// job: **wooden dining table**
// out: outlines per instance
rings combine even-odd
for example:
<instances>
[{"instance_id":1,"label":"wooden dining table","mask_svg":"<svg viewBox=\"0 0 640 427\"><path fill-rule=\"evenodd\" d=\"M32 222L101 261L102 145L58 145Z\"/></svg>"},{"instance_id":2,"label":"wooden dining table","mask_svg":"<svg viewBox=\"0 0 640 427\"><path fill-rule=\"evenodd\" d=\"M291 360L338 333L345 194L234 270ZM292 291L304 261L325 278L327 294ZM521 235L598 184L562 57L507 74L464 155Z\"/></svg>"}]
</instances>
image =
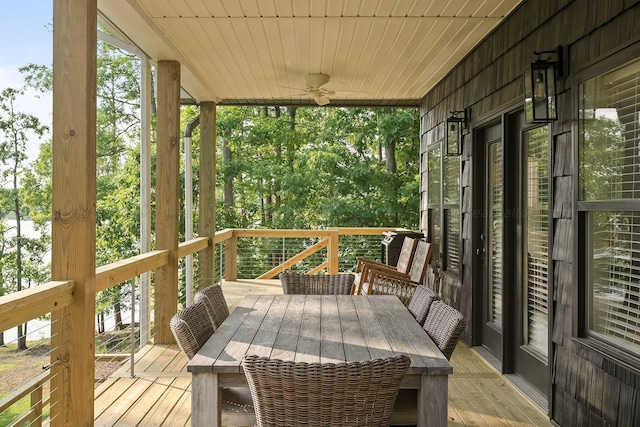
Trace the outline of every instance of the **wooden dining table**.
<instances>
[{"instance_id":1,"label":"wooden dining table","mask_svg":"<svg viewBox=\"0 0 640 427\"><path fill-rule=\"evenodd\" d=\"M417 426L447 426L448 375L452 373L452 366L398 298L390 295L247 295L187 365L187 369L192 375L192 426L222 426L222 389L226 387L248 387L241 364L245 355L253 354L285 360L310 362L333 363L365 360L403 354L410 356L411 363L400 388L417 389Z\"/></svg>"}]
</instances>

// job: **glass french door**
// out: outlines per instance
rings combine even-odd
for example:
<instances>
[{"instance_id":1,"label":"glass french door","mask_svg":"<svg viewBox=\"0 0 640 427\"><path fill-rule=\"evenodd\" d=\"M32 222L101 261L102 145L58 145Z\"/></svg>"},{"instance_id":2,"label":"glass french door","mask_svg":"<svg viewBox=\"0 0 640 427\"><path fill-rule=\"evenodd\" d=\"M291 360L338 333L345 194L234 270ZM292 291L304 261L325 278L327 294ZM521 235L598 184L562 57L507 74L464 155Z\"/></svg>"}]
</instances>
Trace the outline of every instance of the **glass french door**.
<instances>
[{"instance_id":1,"label":"glass french door","mask_svg":"<svg viewBox=\"0 0 640 427\"><path fill-rule=\"evenodd\" d=\"M498 125L484 130L485 145L484 152L485 171L484 200L485 211L483 229L481 236L483 265L483 311L482 344L501 360L503 345L503 305L504 277L503 248L504 226L504 168L503 143L501 135L501 127Z\"/></svg>"},{"instance_id":2,"label":"glass french door","mask_svg":"<svg viewBox=\"0 0 640 427\"><path fill-rule=\"evenodd\" d=\"M520 227L521 231L520 271L516 296L519 300L519 308L516 312L515 349L515 373L523 377L543 394L547 395L548 381L547 369L548 365L549 329L549 266L548 261L549 223L549 126L543 126L522 132L522 171L520 189Z\"/></svg>"}]
</instances>

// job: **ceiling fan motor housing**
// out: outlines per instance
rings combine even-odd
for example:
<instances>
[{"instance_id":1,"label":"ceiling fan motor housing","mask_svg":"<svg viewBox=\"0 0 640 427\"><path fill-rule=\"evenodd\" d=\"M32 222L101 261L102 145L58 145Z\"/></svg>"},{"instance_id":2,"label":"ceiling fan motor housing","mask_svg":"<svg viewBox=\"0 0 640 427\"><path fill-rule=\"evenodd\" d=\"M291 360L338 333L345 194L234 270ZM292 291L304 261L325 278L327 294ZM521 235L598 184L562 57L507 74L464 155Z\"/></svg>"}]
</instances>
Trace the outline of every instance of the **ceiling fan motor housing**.
<instances>
[{"instance_id":1,"label":"ceiling fan motor housing","mask_svg":"<svg viewBox=\"0 0 640 427\"><path fill-rule=\"evenodd\" d=\"M313 73L305 76L305 85L308 90L318 89L323 85L329 82L330 76L326 74L320 73Z\"/></svg>"}]
</instances>

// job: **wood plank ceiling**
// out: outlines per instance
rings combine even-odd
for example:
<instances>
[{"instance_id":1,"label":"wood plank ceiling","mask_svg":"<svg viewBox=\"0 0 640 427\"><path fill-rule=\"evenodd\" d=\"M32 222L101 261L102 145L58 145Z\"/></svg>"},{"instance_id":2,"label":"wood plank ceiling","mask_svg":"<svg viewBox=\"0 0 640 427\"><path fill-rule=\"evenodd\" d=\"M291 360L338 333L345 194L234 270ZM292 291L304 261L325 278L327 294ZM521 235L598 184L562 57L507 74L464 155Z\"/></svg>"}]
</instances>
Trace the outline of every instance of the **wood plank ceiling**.
<instances>
[{"instance_id":1,"label":"wood plank ceiling","mask_svg":"<svg viewBox=\"0 0 640 427\"><path fill-rule=\"evenodd\" d=\"M321 89L332 105L419 105L420 98L432 88L519 4L517 0L98 0L100 22L110 32L138 46L154 61L166 59L179 60L182 65L182 87L194 101L215 101L224 105L315 105L313 94L306 90L305 76L311 73L324 73L331 78Z\"/></svg>"}]
</instances>

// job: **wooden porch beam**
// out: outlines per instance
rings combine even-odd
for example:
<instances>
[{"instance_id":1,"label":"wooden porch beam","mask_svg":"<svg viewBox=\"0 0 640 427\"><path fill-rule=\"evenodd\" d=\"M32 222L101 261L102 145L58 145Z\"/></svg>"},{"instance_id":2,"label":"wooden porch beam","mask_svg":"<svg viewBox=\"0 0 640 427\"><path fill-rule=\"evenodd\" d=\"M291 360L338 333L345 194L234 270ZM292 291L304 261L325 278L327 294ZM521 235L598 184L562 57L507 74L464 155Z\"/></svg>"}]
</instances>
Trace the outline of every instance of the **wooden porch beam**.
<instances>
[{"instance_id":1,"label":"wooden porch beam","mask_svg":"<svg viewBox=\"0 0 640 427\"><path fill-rule=\"evenodd\" d=\"M54 0L53 5L53 113L52 239L51 274L53 281L75 280L72 305L52 311L51 344L51 426L85 426L94 424L95 281L96 227L95 213L96 201L96 80L97 0Z\"/></svg>"},{"instance_id":2,"label":"wooden porch beam","mask_svg":"<svg viewBox=\"0 0 640 427\"><path fill-rule=\"evenodd\" d=\"M177 312L178 280L178 257L177 259L179 228L179 191L180 119L180 65L177 61L163 60L157 64L157 151L156 174L156 249L169 251L168 263L157 270L155 276L155 343L160 344L169 344L175 342L169 323L173 315Z\"/></svg>"}]
</instances>

